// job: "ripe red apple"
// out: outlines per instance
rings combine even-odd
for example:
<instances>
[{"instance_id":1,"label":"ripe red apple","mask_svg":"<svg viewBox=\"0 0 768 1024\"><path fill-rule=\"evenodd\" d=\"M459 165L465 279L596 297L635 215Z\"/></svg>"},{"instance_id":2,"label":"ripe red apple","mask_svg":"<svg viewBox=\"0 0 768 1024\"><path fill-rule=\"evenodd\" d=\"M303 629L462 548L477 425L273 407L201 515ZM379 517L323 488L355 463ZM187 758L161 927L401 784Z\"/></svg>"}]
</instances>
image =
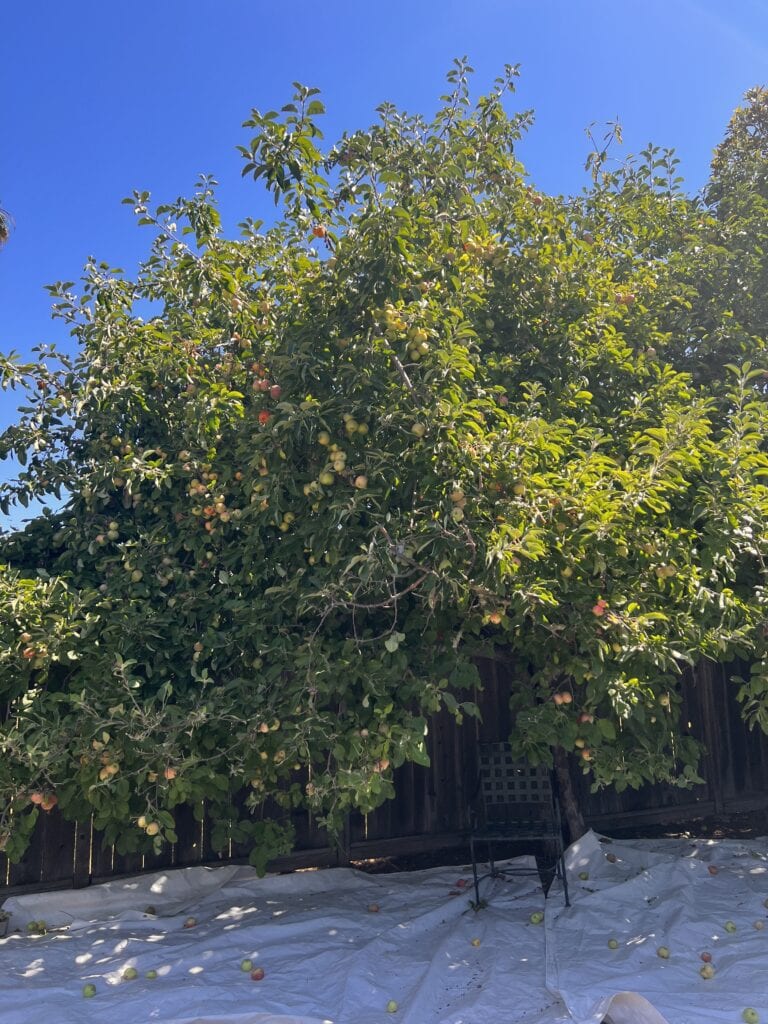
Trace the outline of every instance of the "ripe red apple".
<instances>
[{"instance_id":1,"label":"ripe red apple","mask_svg":"<svg viewBox=\"0 0 768 1024\"><path fill-rule=\"evenodd\" d=\"M374 902L368 905L367 909L369 913L378 913L380 909L379 904Z\"/></svg>"},{"instance_id":2,"label":"ripe red apple","mask_svg":"<svg viewBox=\"0 0 768 1024\"><path fill-rule=\"evenodd\" d=\"M258 421L260 425L264 426L269 423L271 417L271 413L266 410L261 410L258 415Z\"/></svg>"},{"instance_id":3,"label":"ripe red apple","mask_svg":"<svg viewBox=\"0 0 768 1024\"><path fill-rule=\"evenodd\" d=\"M265 973L264 969L260 967L255 967L250 973L250 977L252 981L261 981L265 977Z\"/></svg>"},{"instance_id":4,"label":"ripe red apple","mask_svg":"<svg viewBox=\"0 0 768 1024\"><path fill-rule=\"evenodd\" d=\"M705 951L700 954L700 959L705 963L710 963L712 960L712 955L709 951Z\"/></svg>"},{"instance_id":5,"label":"ripe red apple","mask_svg":"<svg viewBox=\"0 0 768 1024\"><path fill-rule=\"evenodd\" d=\"M281 385L275 384L269 388L271 398L277 400L281 397L282 390Z\"/></svg>"},{"instance_id":6,"label":"ripe red apple","mask_svg":"<svg viewBox=\"0 0 768 1024\"><path fill-rule=\"evenodd\" d=\"M713 864L712 864L708 866L708 870L709 874L714 876L714 875L718 874L718 870L719 870L717 866Z\"/></svg>"},{"instance_id":7,"label":"ripe red apple","mask_svg":"<svg viewBox=\"0 0 768 1024\"><path fill-rule=\"evenodd\" d=\"M326 237L327 233L326 227L322 224L317 224L313 226L312 231L313 236L317 238L322 238Z\"/></svg>"}]
</instances>

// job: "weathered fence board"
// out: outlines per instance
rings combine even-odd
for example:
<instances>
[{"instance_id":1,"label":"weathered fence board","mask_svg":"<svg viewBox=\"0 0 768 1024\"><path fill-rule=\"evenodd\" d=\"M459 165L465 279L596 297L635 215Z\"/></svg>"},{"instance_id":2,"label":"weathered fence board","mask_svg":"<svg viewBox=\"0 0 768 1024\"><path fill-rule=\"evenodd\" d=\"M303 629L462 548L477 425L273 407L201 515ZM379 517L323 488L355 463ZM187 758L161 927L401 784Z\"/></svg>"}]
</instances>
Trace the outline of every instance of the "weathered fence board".
<instances>
[{"instance_id":1,"label":"weathered fence board","mask_svg":"<svg viewBox=\"0 0 768 1024\"><path fill-rule=\"evenodd\" d=\"M427 740L431 766L405 765L395 771L397 797L368 815L351 814L339 848L333 845L326 831L304 809L290 812L296 835L295 853L275 861L275 869L341 863L349 859L392 856L462 844L477 773L477 743L505 738L512 729L509 696L513 683L509 668L489 660L479 664L483 687L475 696L483 718L466 720L460 728L445 711L430 720ZM741 718L731 677L746 672L746 666L735 663L726 667L705 661L683 680L683 728L706 745L703 767L706 783L687 790L668 785L648 785L639 790L589 792L589 779L574 764L574 776L587 821L605 829L612 823L644 822L724 812L746 808L768 807L768 738L757 730L749 731ZM175 812L178 842L157 853L118 855L112 847L104 848L90 821L67 823L56 810L41 816L30 847L20 863L12 865L0 854L0 896L15 889L81 886L90 882L150 870L218 861L210 843L211 823L205 814L200 822L188 806ZM219 860L247 858L247 845L234 843ZM245 791L234 798L233 806L242 808L248 795ZM276 807L266 808L265 813L287 814Z\"/></svg>"}]
</instances>

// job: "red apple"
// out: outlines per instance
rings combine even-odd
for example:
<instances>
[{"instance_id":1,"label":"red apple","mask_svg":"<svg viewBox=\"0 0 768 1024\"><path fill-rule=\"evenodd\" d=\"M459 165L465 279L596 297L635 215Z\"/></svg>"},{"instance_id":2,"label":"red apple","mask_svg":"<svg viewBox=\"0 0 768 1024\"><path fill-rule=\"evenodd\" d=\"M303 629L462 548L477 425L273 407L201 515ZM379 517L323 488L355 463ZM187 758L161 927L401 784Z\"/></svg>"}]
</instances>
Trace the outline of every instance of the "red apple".
<instances>
[{"instance_id":1,"label":"red apple","mask_svg":"<svg viewBox=\"0 0 768 1024\"><path fill-rule=\"evenodd\" d=\"M250 973L250 977L252 981L261 981L265 977L265 973L264 969L260 967L255 967Z\"/></svg>"}]
</instances>

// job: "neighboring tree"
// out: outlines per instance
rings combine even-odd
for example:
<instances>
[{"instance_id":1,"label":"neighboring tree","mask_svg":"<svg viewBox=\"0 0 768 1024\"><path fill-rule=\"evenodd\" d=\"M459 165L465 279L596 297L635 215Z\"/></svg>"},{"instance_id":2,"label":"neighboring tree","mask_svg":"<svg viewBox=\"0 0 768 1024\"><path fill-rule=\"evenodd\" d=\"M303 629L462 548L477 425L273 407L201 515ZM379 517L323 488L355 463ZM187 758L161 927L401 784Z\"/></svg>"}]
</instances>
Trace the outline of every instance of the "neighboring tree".
<instances>
[{"instance_id":1,"label":"neighboring tree","mask_svg":"<svg viewBox=\"0 0 768 1024\"><path fill-rule=\"evenodd\" d=\"M714 218L680 189L673 156L649 149L639 162L609 173L605 152L593 155L591 187L572 201L543 195L528 183L515 148L531 117L503 111L517 71L512 67L473 108L468 97L468 65L457 61L444 105L431 123L383 104L378 124L321 151L317 91L301 87L283 112L252 113L245 168L283 204L284 219L268 230L249 220L239 241L221 238L211 179L190 198L152 210L147 192L128 200L155 240L136 282L94 261L87 265L80 298L68 282L53 287L57 314L69 322L79 347L72 358L41 350L34 364L2 361L3 385L24 389L27 403L1 442L25 467L3 496L3 506L56 494L66 505L2 539L0 697L10 705L0 736L0 801L6 850L18 857L41 807L57 804L69 818L89 813L121 851L174 839L172 807L185 801L214 815L214 845L251 838L258 867L291 841L275 806L308 806L336 828L350 808L369 810L393 795L392 769L408 760L427 764L426 721L439 708L472 716L478 656L499 658L515 668L515 745L531 759L558 764L572 833L583 829L567 766L573 756L598 787L697 782L698 746L679 720L681 669L703 657L726 658L756 650L766 616L762 595L768 507L762 349L728 369L708 347L712 376L695 376L669 325L679 307L694 309L697 258ZM242 821L236 819L231 795L250 787Z\"/></svg>"}]
</instances>

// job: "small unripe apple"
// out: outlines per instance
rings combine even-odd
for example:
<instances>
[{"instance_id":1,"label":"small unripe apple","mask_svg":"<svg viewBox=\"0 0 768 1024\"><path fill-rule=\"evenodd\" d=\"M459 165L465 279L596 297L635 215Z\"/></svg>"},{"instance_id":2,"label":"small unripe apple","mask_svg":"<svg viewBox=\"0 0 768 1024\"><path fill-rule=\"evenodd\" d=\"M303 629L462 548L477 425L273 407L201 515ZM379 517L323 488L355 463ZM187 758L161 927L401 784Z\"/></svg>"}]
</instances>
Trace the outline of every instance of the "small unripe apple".
<instances>
[{"instance_id":1,"label":"small unripe apple","mask_svg":"<svg viewBox=\"0 0 768 1024\"><path fill-rule=\"evenodd\" d=\"M421 438L426 434L426 425L421 422L415 422L411 428L411 433L415 436Z\"/></svg>"},{"instance_id":2,"label":"small unripe apple","mask_svg":"<svg viewBox=\"0 0 768 1024\"><path fill-rule=\"evenodd\" d=\"M482 944L480 938L473 938L471 941L471 945L474 947L478 947Z\"/></svg>"},{"instance_id":3,"label":"small unripe apple","mask_svg":"<svg viewBox=\"0 0 768 1024\"><path fill-rule=\"evenodd\" d=\"M670 956L670 951L668 947L664 946L660 946L657 950L657 956L663 959L668 959Z\"/></svg>"},{"instance_id":4,"label":"small unripe apple","mask_svg":"<svg viewBox=\"0 0 768 1024\"><path fill-rule=\"evenodd\" d=\"M149 969L145 974L145 978L148 980L154 980L158 978L158 971L154 969Z\"/></svg>"},{"instance_id":5,"label":"small unripe apple","mask_svg":"<svg viewBox=\"0 0 768 1024\"><path fill-rule=\"evenodd\" d=\"M398 1003L394 1000L389 1000L386 1006L386 1011L389 1013L396 1013L398 1010Z\"/></svg>"},{"instance_id":6,"label":"small unripe apple","mask_svg":"<svg viewBox=\"0 0 768 1024\"><path fill-rule=\"evenodd\" d=\"M615 950L619 947L619 943L616 938L609 939L607 944L609 949Z\"/></svg>"},{"instance_id":7,"label":"small unripe apple","mask_svg":"<svg viewBox=\"0 0 768 1024\"><path fill-rule=\"evenodd\" d=\"M540 911L536 911L531 914L529 918L530 923L537 925L541 924L544 920L544 913Z\"/></svg>"},{"instance_id":8,"label":"small unripe apple","mask_svg":"<svg viewBox=\"0 0 768 1024\"><path fill-rule=\"evenodd\" d=\"M737 930L737 925L732 921L730 920L725 923L724 927L726 932L731 933L735 933Z\"/></svg>"},{"instance_id":9,"label":"small unripe apple","mask_svg":"<svg viewBox=\"0 0 768 1024\"><path fill-rule=\"evenodd\" d=\"M135 980L138 976L138 970L134 967L127 967L122 973L122 980L126 981Z\"/></svg>"},{"instance_id":10,"label":"small unripe apple","mask_svg":"<svg viewBox=\"0 0 768 1024\"><path fill-rule=\"evenodd\" d=\"M742 1019L745 1024L759 1024L759 1016L756 1010L751 1007L747 1007L742 1012Z\"/></svg>"},{"instance_id":11,"label":"small unripe apple","mask_svg":"<svg viewBox=\"0 0 768 1024\"><path fill-rule=\"evenodd\" d=\"M582 881L586 881L589 880L589 874L587 871L583 871L578 874L578 878Z\"/></svg>"},{"instance_id":12,"label":"small unripe apple","mask_svg":"<svg viewBox=\"0 0 768 1024\"><path fill-rule=\"evenodd\" d=\"M706 980L713 978L715 974L715 970L714 966L710 963L706 963L700 968L699 972L702 978Z\"/></svg>"},{"instance_id":13,"label":"small unripe apple","mask_svg":"<svg viewBox=\"0 0 768 1024\"><path fill-rule=\"evenodd\" d=\"M242 959L240 966L241 971L248 973L253 970L253 961L250 959Z\"/></svg>"},{"instance_id":14,"label":"small unripe apple","mask_svg":"<svg viewBox=\"0 0 768 1024\"><path fill-rule=\"evenodd\" d=\"M158 835L160 831L160 827L159 823L155 822L150 822L145 829L146 833L150 836L154 836Z\"/></svg>"},{"instance_id":15,"label":"small unripe apple","mask_svg":"<svg viewBox=\"0 0 768 1024\"><path fill-rule=\"evenodd\" d=\"M97 991L95 984L89 983L84 985L82 990L82 994L84 998L91 998L95 996Z\"/></svg>"},{"instance_id":16,"label":"small unripe apple","mask_svg":"<svg viewBox=\"0 0 768 1024\"><path fill-rule=\"evenodd\" d=\"M753 926L754 930L763 930L765 926L765 922L760 919L754 921Z\"/></svg>"}]
</instances>

